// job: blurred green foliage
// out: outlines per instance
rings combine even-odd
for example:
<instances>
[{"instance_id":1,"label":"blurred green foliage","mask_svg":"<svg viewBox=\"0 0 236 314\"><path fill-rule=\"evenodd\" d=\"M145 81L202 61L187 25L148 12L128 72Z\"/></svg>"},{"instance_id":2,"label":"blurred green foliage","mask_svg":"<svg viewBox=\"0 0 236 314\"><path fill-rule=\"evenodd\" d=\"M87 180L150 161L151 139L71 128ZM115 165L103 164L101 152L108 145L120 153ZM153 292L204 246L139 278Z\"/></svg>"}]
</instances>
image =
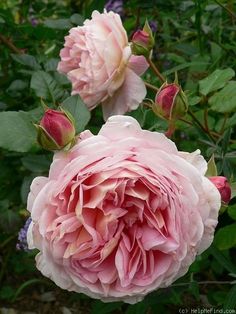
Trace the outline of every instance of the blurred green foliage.
<instances>
[{"instance_id":1,"label":"blurred green foliage","mask_svg":"<svg viewBox=\"0 0 236 314\"><path fill-rule=\"evenodd\" d=\"M34 265L34 252L27 253L16 251L17 233L27 217L26 204L30 183L35 176L46 175L52 158L52 154L41 150L36 141L36 133L31 122L38 122L42 113L41 98L51 107L61 104L77 117L77 130L82 131L85 127L96 133L102 124L102 115L99 107L90 114L78 96L70 97L70 84L66 77L56 71L60 50L63 45L64 37L72 26L81 25L94 9L102 11L105 3L103 0L78 1L60 0L56 1L36 0L32 1L7 0L0 2L0 145L0 279L0 305L21 307L22 298L29 298L29 292L31 288L40 294L55 290L67 307L77 305L86 313L177 313L179 308L194 308L202 304L218 308L233 309L236 305L236 253L236 199L232 199L229 206L222 209L213 246L196 259L188 273L169 288L156 291L146 297L144 301L133 306L120 303L105 304L99 301L91 300L85 296L58 290L50 281L40 275ZM178 121L174 139L179 149L189 151L199 148L207 160L214 154L218 173L227 177L231 183L234 197L236 189L236 102L236 83L235 79L236 59L236 5L234 0L217 1L203 0L187 1L167 0L127 0L124 5L124 25L130 36L136 28L143 26L146 18L157 21L156 45L153 51L153 59L170 83L174 78L174 72L178 72L179 81L188 94L190 106L190 114L185 117L184 121ZM156 117L150 109L141 106L136 111L131 113L140 123L142 127L152 130L166 131L166 122ZM160 83L148 70L145 76L146 81L159 87ZM156 95L150 90L147 97L152 98ZM30 310L34 305L28 305Z\"/></svg>"}]
</instances>

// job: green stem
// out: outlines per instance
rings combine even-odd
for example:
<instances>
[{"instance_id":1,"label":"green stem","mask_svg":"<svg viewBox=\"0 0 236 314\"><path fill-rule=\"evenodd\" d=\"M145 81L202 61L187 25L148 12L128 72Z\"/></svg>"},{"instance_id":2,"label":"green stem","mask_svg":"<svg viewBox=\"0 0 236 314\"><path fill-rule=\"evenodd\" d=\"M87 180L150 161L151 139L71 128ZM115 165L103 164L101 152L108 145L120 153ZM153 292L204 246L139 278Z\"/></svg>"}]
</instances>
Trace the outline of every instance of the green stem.
<instances>
[{"instance_id":1,"label":"green stem","mask_svg":"<svg viewBox=\"0 0 236 314\"><path fill-rule=\"evenodd\" d=\"M159 90L157 87L147 82L144 82L147 88L151 89L156 92L160 91Z\"/></svg>"},{"instance_id":2,"label":"green stem","mask_svg":"<svg viewBox=\"0 0 236 314\"><path fill-rule=\"evenodd\" d=\"M208 110L206 107L204 110L204 120L205 128L207 132L207 133L211 133L210 132L208 124Z\"/></svg>"},{"instance_id":3,"label":"green stem","mask_svg":"<svg viewBox=\"0 0 236 314\"><path fill-rule=\"evenodd\" d=\"M232 284L230 285L234 284L234 281L201 281L196 283L199 285L203 285L216 284L218 285L219 284L221 285L222 284L226 285L224 284ZM170 287L175 287L184 286L192 284L192 282L189 282L185 283L179 283L171 285Z\"/></svg>"},{"instance_id":4,"label":"green stem","mask_svg":"<svg viewBox=\"0 0 236 314\"><path fill-rule=\"evenodd\" d=\"M219 2L221 1L215 0L215 2L230 14L232 18L236 19L236 15L233 13L235 12L233 12L226 6L225 6L221 3Z\"/></svg>"},{"instance_id":5,"label":"green stem","mask_svg":"<svg viewBox=\"0 0 236 314\"><path fill-rule=\"evenodd\" d=\"M198 39L199 45L200 54L203 55L203 45L202 38L201 21L201 14L202 16L201 5L200 0L195 0L195 5L196 11L195 18L195 22L198 35Z\"/></svg>"},{"instance_id":6,"label":"green stem","mask_svg":"<svg viewBox=\"0 0 236 314\"><path fill-rule=\"evenodd\" d=\"M155 65L150 58L147 58L147 62L149 63L150 67L157 76L162 83L164 83L166 80L167 79L163 76Z\"/></svg>"},{"instance_id":7,"label":"green stem","mask_svg":"<svg viewBox=\"0 0 236 314\"><path fill-rule=\"evenodd\" d=\"M6 37L4 35L0 34L0 42L1 40L3 44L4 44L15 53L18 54L22 54L23 52L23 51L19 49L13 44L11 40L10 40Z\"/></svg>"},{"instance_id":8,"label":"green stem","mask_svg":"<svg viewBox=\"0 0 236 314\"><path fill-rule=\"evenodd\" d=\"M224 120L222 126L221 127L220 134L222 135L224 132L226 123L228 118L228 114L226 113L224 116Z\"/></svg>"},{"instance_id":9,"label":"green stem","mask_svg":"<svg viewBox=\"0 0 236 314\"><path fill-rule=\"evenodd\" d=\"M206 130L206 129L202 124L196 117L193 112L189 109L188 108L188 113L196 123L202 130L203 132L207 134L210 139L214 142L215 141L211 134L209 130Z\"/></svg>"},{"instance_id":10,"label":"green stem","mask_svg":"<svg viewBox=\"0 0 236 314\"><path fill-rule=\"evenodd\" d=\"M193 123L183 118L180 118L179 120L191 126L193 126ZM211 135L217 138L218 140L222 135L215 132L211 132ZM235 140L230 139L230 143L231 143L235 144L236 142ZM204 131L205 132L206 132L205 128Z\"/></svg>"}]
</instances>

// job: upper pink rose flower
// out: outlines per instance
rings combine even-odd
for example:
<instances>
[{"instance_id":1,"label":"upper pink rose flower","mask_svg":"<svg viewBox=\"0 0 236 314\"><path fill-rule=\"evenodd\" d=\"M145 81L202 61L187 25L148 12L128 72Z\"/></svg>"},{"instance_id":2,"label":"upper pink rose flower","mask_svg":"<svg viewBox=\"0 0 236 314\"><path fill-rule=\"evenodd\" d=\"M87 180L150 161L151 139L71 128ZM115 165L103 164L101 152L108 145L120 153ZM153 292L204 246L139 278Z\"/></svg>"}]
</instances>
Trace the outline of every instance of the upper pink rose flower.
<instances>
[{"instance_id":1,"label":"upper pink rose flower","mask_svg":"<svg viewBox=\"0 0 236 314\"><path fill-rule=\"evenodd\" d=\"M207 163L198 151L191 153L179 152L173 142L160 133L142 130L135 119L125 116L112 116L96 136L88 131L83 132L77 144L68 152L59 152L55 154L48 177L38 177L34 179L28 199L28 209L31 213L32 221L28 231L28 241L30 248L36 247L40 251L36 257L38 269L63 289L84 293L92 297L108 301L122 300L129 303L139 302L147 293L161 287L167 287L175 280L186 273L196 256L208 248L212 241L221 202L219 192L212 182L204 176L207 168Z\"/></svg>"},{"instance_id":2,"label":"upper pink rose flower","mask_svg":"<svg viewBox=\"0 0 236 314\"><path fill-rule=\"evenodd\" d=\"M146 89L143 81L139 76L146 71L148 64L143 56L132 56L126 32L123 26L119 15L111 11L102 13L94 11L91 20L86 20L83 26L79 26L71 29L68 36L65 37L65 42L64 47L60 53L61 60L58 65L58 71L66 74L72 83L72 94L79 94L90 110L102 102L103 114L105 119L114 114L123 114L128 111L136 109L146 95Z\"/></svg>"}]
</instances>

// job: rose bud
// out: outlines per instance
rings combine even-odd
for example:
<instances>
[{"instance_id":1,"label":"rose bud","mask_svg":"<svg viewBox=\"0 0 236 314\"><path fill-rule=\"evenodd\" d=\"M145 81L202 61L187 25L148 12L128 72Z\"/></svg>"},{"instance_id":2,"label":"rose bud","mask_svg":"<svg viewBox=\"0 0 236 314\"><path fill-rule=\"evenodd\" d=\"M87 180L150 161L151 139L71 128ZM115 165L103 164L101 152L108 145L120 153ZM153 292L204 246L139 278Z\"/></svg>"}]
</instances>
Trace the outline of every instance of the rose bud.
<instances>
[{"instance_id":1,"label":"rose bud","mask_svg":"<svg viewBox=\"0 0 236 314\"><path fill-rule=\"evenodd\" d=\"M132 49L132 53L135 55L143 55L148 58L149 57L155 42L154 39L152 31L148 23L149 22L146 22L144 27L143 30L137 30L134 34L132 38L132 43L131 47Z\"/></svg>"},{"instance_id":2,"label":"rose bud","mask_svg":"<svg viewBox=\"0 0 236 314\"><path fill-rule=\"evenodd\" d=\"M45 149L50 150L59 150L65 148L70 148L74 142L75 136L75 129L73 119L68 112L64 111L65 110L59 111L57 110L47 109L43 117L40 122L40 124L36 126L38 130L38 135L37 139L39 144Z\"/></svg>"},{"instance_id":3,"label":"rose bud","mask_svg":"<svg viewBox=\"0 0 236 314\"><path fill-rule=\"evenodd\" d=\"M215 185L219 192L221 196L221 199L223 203L228 204L231 198L231 188L226 177L222 176L212 176L214 177L209 177L209 180Z\"/></svg>"},{"instance_id":4,"label":"rose bud","mask_svg":"<svg viewBox=\"0 0 236 314\"><path fill-rule=\"evenodd\" d=\"M162 117L168 120L174 120L179 118L185 115L186 112L188 107L187 98L183 91L182 90L181 86L175 83L170 84L166 83L164 83L160 88L156 95L155 99L155 103L153 106L153 110L157 115Z\"/></svg>"}]
</instances>

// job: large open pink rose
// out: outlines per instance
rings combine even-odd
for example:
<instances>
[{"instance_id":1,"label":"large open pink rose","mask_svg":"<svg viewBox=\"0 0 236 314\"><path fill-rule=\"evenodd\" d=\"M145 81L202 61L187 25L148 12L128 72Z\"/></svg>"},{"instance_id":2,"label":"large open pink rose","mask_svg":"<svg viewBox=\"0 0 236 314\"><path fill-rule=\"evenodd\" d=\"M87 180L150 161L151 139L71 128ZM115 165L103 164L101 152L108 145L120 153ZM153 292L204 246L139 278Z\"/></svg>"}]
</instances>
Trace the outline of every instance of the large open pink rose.
<instances>
[{"instance_id":1,"label":"large open pink rose","mask_svg":"<svg viewBox=\"0 0 236 314\"><path fill-rule=\"evenodd\" d=\"M122 300L129 303L138 302L149 292L161 287L169 286L176 279L185 274L197 255L209 247L212 241L221 201L219 192L209 179L204 176L207 166L206 162L199 151L191 153L179 152L173 142L160 133L142 130L136 120L131 117L121 116L112 116L96 136L87 131L83 132L77 144L68 152L59 152L55 154L48 177L38 177L34 179L28 199L28 209L31 213L32 221L28 233L28 242L31 248L35 247L40 250L36 258L38 269L62 288L73 291L82 292L94 298L100 298L104 301Z\"/></svg>"},{"instance_id":2,"label":"large open pink rose","mask_svg":"<svg viewBox=\"0 0 236 314\"><path fill-rule=\"evenodd\" d=\"M72 94L79 94L90 110L102 103L104 119L106 119L113 114L123 114L128 111L136 109L146 95L146 89L143 81L139 76L147 69L148 65L144 57L131 55L131 50L125 29L124 29L119 15L111 11L102 13L94 11L91 20L86 20L83 26L79 26L71 29L69 35L65 37L65 42L64 47L60 53L61 60L58 65L58 71L66 74L72 83Z\"/></svg>"}]
</instances>

